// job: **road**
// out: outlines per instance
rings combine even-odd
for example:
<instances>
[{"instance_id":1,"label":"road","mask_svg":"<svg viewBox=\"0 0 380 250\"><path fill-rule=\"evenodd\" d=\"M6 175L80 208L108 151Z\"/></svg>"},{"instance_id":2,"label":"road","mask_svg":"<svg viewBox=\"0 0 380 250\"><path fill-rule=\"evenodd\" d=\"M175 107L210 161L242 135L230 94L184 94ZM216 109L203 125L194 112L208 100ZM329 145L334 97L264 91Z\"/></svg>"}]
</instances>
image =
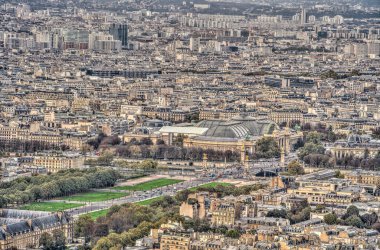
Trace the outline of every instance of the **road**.
<instances>
[{"instance_id":1,"label":"road","mask_svg":"<svg viewBox=\"0 0 380 250\"><path fill-rule=\"evenodd\" d=\"M109 208L114 205L119 205L127 203L133 203L150 199L162 196L173 196L179 191L192 188L192 187L196 187L209 182L213 181L213 179L208 177L198 178L199 179L190 180L163 187L158 188L147 191L136 191L131 194L127 196L116 199L106 201L98 202L89 202L85 206L73 209L65 210L72 216L78 216L87 213L105 209Z\"/></svg>"},{"instance_id":2,"label":"road","mask_svg":"<svg viewBox=\"0 0 380 250\"><path fill-rule=\"evenodd\" d=\"M75 216L109 208L114 205L119 205L127 203L132 203L146 200L162 196L174 196L177 192L204 184L212 181L219 177L224 178L230 178L243 179L247 177L243 167L239 164L232 164L226 168L211 168L207 169L204 175L208 175L201 177L194 177L194 179L171 185L146 191L137 191L127 196L111 200L99 202L91 202L84 206L78 208L67 210L71 216ZM250 173L254 174L257 170L261 169L269 171L275 171L278 167L278 158L269 160L251 163ZM286 162L290 162L294 157L294 155L289 155L286 160Z\"/></svg>"}]
</instances>

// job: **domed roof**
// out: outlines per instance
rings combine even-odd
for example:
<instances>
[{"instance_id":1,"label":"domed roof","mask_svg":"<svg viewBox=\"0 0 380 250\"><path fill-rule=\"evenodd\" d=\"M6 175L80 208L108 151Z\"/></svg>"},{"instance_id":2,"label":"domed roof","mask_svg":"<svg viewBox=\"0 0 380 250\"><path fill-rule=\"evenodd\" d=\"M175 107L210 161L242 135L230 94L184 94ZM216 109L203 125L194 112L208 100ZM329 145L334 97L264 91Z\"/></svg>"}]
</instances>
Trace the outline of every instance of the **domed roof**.
<instances>
[{"instance_id":1,"label":"domed roof","mask_svg":"<svg viewBox=\"0 0 380 250\"><path fill-rule=\"evenodd\" d=\"M197 127L204 127L209 129L203 134L203 136L242 139L251 136L261 136L265 134L272 134L275 129L278 129L278 126L274 123L270 121L260 120L256 120L252 117L246 116L239 116L235 117L228 121L212 120L208 120L202 121L197 124Z\"/></svg>"}]
</instances>

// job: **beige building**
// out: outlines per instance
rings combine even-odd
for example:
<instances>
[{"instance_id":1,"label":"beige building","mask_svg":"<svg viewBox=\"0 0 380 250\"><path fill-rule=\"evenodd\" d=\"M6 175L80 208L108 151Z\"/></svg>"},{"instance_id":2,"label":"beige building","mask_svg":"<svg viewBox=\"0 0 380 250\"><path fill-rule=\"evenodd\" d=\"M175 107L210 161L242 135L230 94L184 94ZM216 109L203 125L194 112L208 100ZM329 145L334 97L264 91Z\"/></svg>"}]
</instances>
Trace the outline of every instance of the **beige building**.
<instances>
[{"instance_id":1,"label":"beige building","mask_svg":"<svg viewBox=\"0 0 380 250\"><path fill-rule=\"evenodd\" d=\"M296 123L303 124L304 122L304 112L298 109L286 109L282 110L278 110L272 111L269 115L269 119L277 123L278 124L285 124L288 126L292 124L292 123Z\"/></svg>"},{"instance_id":2,"label":"beige building","mask_svg":"<svg viewBox=\"0 0 380 250\"><path fill-rule=\"evenodd\" d=\"M197 193L193 194L189 194L187 201L183 202L180 207L180 215L194 219L204 219L206 216L206 206L205 201L206 195L204 194L200 194Z\"/></svg>"},{"instance_id":3,"label":"beige building","mask_svg":"<svg viewBox=\"0 0 380 250\"><path fill-rule=\"evenodd\" d=\"M336 182L326 181L311 181L299 181L299 187L296 189L288 189L287 192L298 196L307 198L308 203L315 204L328 204L332 205L341 204L343 205L358 201L360 196L358 192L346 189L350 183L346 180L336 180Z\"/></svg>"},{"instance_id":4,"label":"beige building","mask_svg":"<svg viewBox=\"0 0 380 250\"><path fill-rule=\"evenodd\" d=\"M160 244L160 250L186 250L190 249L190 237L186 236L172 235L164 235L161 237Z\"/></svg>"},{"instance_id":5,"label":"beige building","mask_svg":"<svg viewBox=\"0 0 380 250\"><path fill-rule=\"evenodd\" d=\"M0 209L0 221L2 225L0 228L0 250L13 249L18 249L37 248L39 245L39 239L43 233L51 233L57 229L61 230L65 235L67 242L71 242L73 238L73 229L74 221L66 214L62 212L55 213L35 211L8 209Z\"/></svg>"},{"instance_id":6,"label":"beige building","mask_svg":"<svg viewBox=\"0 0 380 250\"><path fill-rule=\"evenodd\" d=\"M53 173L57 172L61 170L74 169L83 167L84 163L84 157L78 155L72 156L36 156L33 161L33 165L41 167L45 167L47 170L47 172L51 172Z\"/></svg>"},{"instance_id":7,"label":"beige building","mask_svg":"<svg viewBox=\"0 0 380 250\"><path fill-rule=\"evenodd\" d=\"M344 226L336 226L334 227L327 228L320 233L319 237L322 243L325 243L337 245L339 244L355 246L354 250L355 249L370 249L378 244L379 244L379 233L374 230L369 231L365 229L360 229L352 227Z\"/></svg>"},{"instance_id":8,"label":"beige building","mask_svg":"<svg viewBox=\"0 0 380 250\"><path fill-rule=\"evenodd\" d=\"M211 217L211 224L214 226L220 226L224 225L225 226L232 227L235 223L236 219L240 217L242 209L243 209L240 203L230 202L225 202L221 200L213 200L211 203L210 207Z\"/></svg>"},{"instance_id":9,"label":"beige building","mask_svg":"<svg viewBox=\"0 0 380 250\"><path fill-rule=\"evenodd\" d=\"M375 185L378 187L380 187L380 174L379 172L371 171L356 171L352 172L345 174L345 179L347 179L351 181L355 184L360 184Z\"/></svg>"},{"instance_id":10,"label":"beige building","mask_svg":"<svg viewBox=\"0 0 380 250\"><path fill-rule=\"evenodd\" d=\"M367 153L367 157L375 157L380 151L380 142L375 140L371 140L370 138L363 137L359 135L352 134L348 137L347 141L341 140L337 141L330 149L331 153L336 159L340 159L351 156L358 157L365 157Z\"/></svg>"},{"instance_id":11,"label":"beige building","mask_svg":"<svg viewBox=\"0 0 380 250\"><path fill-rule=\"evenodd\" d=\"M255 118L247 116L237 116L227 121L217 120L208 120L199 122L195 127L207 128L206 132L199 136L190 136L184 139L183 143L184 147L196 147L204 149L211 149L219 151L226 151L228 150L237 152L241 152L242 148L248 153L254 153L255 151L257 141L264 137L273 137L278 143L279 147L284 149L285 153L289 153L296 142L303 137L302 132L295 132L288 130L280 130L276 124L270 121L264 120L258 120Z\"/></svg>"},{"instance_id":12,"label":"beige building","mask_svg":"<svg viewBox=\"0 0 380 250\"><path fill-rule=\"evenodd\" d=\"M62 135L57 132L47 132L39 131L39 124L31 124L30 129L24 129L16 127L0 127L0 142L6 143L26 142L37 142L39 143L57 147L64 145L73 149L80 150L83 145L85 141L85 138L81 136Z\"/></svg>"}]
</instances>

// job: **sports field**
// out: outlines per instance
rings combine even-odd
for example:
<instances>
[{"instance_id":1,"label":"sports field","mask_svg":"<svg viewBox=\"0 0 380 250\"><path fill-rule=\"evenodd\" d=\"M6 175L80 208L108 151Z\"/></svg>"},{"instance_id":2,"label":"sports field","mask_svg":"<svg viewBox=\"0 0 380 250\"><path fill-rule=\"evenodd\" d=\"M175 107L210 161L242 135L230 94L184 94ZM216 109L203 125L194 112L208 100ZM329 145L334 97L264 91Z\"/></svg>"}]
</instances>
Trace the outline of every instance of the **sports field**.
<instances>
[{"instance_id":1,"label":"sports field","mask_svg":"<svg viewBox=\"0 0 380 250\"><path fill-rule=\"evenodd\" d=\"M29 204L22 207L19 209L28 210L41 211L54 212L61 211L74 208L83 206L85 204L75 203L55 202L35 202L30 204Z\"/></svg>"},{"instance_id":2,"label":"sports field","mask_svg":"<svg viewBox=\"0 0 380 250\"><path fill-rule=\"evenodd\" d=\"M115 187L112 189L118 190L137 191L146 191L161 187L162 187L178 183L183 182L183 180L169 179L165 178L161 178L159 179L158 179L141 183L131 186L121 186Z\"/></svg>"}]
</instances>

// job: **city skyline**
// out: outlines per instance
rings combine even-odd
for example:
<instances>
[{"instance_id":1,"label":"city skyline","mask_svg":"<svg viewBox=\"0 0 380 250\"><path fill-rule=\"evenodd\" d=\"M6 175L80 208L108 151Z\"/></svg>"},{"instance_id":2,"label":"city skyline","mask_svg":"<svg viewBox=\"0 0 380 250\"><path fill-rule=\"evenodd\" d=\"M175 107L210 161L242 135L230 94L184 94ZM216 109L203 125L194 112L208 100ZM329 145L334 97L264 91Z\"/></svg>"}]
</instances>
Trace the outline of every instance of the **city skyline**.
<instances>
[{"instance_id":1,"label":"city skyline","mask_svg":"<svg viewBox=\"0 0 380 250\"><path fill-rule=\"evenodd\" d=\"M216 0L177 1L171 0L110 0L34 1L0 0L0 250L21 249L167 250L249 250L272 249L285 250L380 249L380 5L374 0L273 1L251 0L232 1Z\"/></svg>"}]
</instances>

